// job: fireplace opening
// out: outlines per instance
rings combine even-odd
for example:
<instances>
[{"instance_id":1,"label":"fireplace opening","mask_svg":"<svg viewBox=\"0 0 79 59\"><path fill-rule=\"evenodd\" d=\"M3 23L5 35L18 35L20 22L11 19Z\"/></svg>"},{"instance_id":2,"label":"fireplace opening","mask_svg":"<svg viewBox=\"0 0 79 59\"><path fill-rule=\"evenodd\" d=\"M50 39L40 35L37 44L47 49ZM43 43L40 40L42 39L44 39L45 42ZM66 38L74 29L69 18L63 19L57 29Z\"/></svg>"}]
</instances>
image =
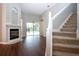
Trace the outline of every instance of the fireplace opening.
<instances>
[{"instance_id":1,"label":"fireplace opening","mask_svg":"<svg viewBox=\"0 0 79 59\"><path fill-rule=\"evenodd\" d=\"M19 29L10 29L10 40L14 39L19 38Z\"/></svg>"}]
</instances>

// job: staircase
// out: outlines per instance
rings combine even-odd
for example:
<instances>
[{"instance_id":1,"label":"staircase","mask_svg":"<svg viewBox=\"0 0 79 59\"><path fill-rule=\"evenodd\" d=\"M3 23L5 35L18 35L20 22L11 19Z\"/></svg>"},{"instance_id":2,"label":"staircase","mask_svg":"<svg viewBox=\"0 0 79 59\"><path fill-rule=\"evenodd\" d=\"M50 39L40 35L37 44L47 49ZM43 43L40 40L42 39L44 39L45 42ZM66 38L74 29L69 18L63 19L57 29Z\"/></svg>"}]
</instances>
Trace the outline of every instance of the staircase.
<instances>
[{"instance_id":1,"label":"staircase","mask_svg":"<svg viewBox=\"0 0 79 59\"><path fill-rule=\"evenodd\" d=\"M75 56L79 55L79 41L77 38L76 40L76 35L77 21L77 15L75 14L73 14L64 25L62 29L61 28L60 32L53 32L53 55L56 56L74 56L77 55Z\"/></svg>"}]
</instances>

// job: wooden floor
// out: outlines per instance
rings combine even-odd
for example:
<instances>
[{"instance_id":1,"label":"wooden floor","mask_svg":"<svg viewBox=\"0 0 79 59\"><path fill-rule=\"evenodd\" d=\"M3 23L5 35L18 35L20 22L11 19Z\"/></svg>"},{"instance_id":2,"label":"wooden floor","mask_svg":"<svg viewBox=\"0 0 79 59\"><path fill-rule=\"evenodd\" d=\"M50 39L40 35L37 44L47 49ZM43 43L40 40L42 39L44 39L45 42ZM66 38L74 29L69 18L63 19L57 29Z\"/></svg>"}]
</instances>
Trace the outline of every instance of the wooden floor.
<instances>
[{"instance_id":1,"label":"wooden floor","mask_svg":"<svg viewBox=\"0 0 79 59\"><path fill-rule=\"evenodd\" d=\"M21 42L15 44L7 45L0 45L0 56L44 56L45 54L45 52L46 42L44 37L34 36L27 36L27 38L26 38Z\"/></svg>"}]
</instances>

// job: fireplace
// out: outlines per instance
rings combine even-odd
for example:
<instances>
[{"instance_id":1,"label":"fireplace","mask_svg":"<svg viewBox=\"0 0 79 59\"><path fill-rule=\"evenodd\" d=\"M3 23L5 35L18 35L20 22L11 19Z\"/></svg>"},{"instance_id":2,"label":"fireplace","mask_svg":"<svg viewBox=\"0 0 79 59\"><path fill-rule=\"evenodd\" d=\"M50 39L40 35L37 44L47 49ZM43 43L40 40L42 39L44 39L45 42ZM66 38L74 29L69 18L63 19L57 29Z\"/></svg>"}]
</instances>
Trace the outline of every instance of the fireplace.
<instances>
[{"instance_id":1,"label":"fireplace","mask_svg":"<svg viewBox=\"0 0 79 59\"><path fill-rule=\"evenodd\" d=\"M19 38L19 29L10 29L10 40L14 39Z\"/></svg>"}]
</instances>

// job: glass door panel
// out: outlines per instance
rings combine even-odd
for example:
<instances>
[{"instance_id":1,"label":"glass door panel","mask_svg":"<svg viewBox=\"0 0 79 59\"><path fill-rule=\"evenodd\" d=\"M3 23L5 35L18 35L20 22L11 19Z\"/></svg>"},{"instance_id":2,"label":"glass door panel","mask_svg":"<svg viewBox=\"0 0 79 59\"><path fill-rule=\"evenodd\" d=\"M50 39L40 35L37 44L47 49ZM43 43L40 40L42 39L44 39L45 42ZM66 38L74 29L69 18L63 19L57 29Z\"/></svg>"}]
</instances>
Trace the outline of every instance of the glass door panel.
<instances>
[{"instance_id":1,"label":"glass door panel","mask_svg":"<svg viewBox=\"0 0 79 59\"><path fill-rule=\"evenodd\" d=\"M33 23L27 23L27 30L26 28L27 32L27 35L33 35Z\"/></svg>"},{"instance_id":2,"label":"glass door panel","mask_svg":"<svg viewBox=\"0 0 79 59\"><path fill-rule=\"evenodd\" d=\"M39 35L39 23L34 23L34 35Z\"/></svg>"},{"instance_id":3,"label":"glass door panel","mask_svg":"<svg viewBox=\"0 0 79 59\"><path fill-rule=\"evenodd\" d=\"M27 35L39 35L39 23L26 23L27 31Z\"/></svg>"}]
</instances>

